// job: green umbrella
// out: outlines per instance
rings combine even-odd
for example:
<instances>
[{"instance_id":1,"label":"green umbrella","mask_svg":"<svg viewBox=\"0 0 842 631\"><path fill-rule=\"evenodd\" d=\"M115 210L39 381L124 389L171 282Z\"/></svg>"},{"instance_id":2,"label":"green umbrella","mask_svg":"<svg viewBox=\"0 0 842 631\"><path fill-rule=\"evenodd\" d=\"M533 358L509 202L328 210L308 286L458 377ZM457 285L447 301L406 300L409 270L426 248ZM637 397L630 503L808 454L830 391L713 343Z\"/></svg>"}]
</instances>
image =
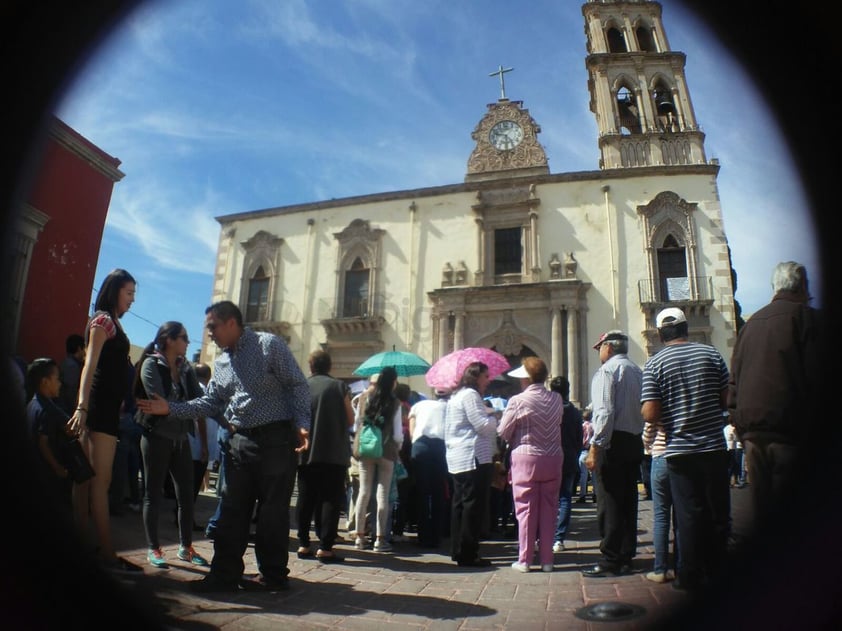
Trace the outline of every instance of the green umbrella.
<instances>
[{"instance_id":1,"label":"green umbrella","mask_svg":"<svg viewBox=\"0 0 842 631\"><path fill-rule=\"evenodd\" d=\"M429 370L431 366L427 361L415 353L391 350L378 353L370 357L357 368L354 372L355 375L364 376L368 376L382 372L383 368L391 366L395 368L399 376L408 376L425 374Z\"/></svg>"}]
</instances>

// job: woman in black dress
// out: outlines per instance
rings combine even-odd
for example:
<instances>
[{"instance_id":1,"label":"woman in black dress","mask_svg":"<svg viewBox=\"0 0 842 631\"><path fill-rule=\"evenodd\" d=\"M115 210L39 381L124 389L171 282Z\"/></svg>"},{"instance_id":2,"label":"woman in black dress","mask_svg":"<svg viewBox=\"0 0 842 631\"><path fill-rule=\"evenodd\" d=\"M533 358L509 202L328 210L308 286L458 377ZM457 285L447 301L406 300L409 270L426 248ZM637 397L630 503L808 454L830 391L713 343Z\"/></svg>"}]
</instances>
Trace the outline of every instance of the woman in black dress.
<instances>
[{"instance_id":1,"label":"woman in black dress","mask_svg":"<svg viewBox=\"0 0 842 631\"><path fill-rule=\"evenodd\" d=\"M127 375L131 365L129 357L130 343L120 324L119 320L129 309L135 298L136 280L125 270L115 269L104 280L97 296L95 311L86 328L86 357L80 380L80 387L76 408L69 422L69 429L79 436L85 448L95 473L92 480L74 487L74 511L77 525L82 536L86 535L88 514L92 517L98 541L98 551L105 568L121 571L142 571L141 567L117 556L111 540L108 495L117 440L120 411L127 389Z\"/></svg>"}]
</instances>

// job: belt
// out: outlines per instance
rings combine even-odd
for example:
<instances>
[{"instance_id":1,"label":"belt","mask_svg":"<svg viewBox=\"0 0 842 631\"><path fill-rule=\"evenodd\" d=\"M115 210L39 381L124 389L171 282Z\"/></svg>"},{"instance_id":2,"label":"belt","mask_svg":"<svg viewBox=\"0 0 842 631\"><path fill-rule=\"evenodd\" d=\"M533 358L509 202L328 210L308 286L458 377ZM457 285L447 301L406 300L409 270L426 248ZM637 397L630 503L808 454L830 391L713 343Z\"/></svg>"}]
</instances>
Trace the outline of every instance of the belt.
<instances>
[{"instance_id":1,"label":"belt","mask_svg":"<svg viewBox=\"0 0 842 631\"><path fill-rule=\"evenodd\" d=\"M231 426L231 433L241 434L250 437L284 428L288 428L292 426L292 421L280 420L256 426L250 427Z\"/></svg>"}]
</instances>

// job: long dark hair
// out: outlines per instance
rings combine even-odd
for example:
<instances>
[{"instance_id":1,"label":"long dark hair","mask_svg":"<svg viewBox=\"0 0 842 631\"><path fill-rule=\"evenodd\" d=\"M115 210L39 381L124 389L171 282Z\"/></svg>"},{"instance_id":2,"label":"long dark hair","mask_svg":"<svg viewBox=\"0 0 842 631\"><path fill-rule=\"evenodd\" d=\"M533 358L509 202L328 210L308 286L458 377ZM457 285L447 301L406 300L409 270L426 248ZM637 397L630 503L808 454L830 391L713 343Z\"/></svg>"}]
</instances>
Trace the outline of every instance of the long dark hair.
<instances>
[{"instance_id":1,"label":"long dark hair","mask_svg":"<svg viewBox=\"0 0 842 631\"><path fill-rule=\"evenodd\" d=\"M107 312L115 322L118 316L116 312L120 290L128 283L136 283L135 278L125 270L118 268L109 273L103 282L98 292L94 307L95 312L100 311ZM84 342L87 346L90 338L90 326L86 327Z\"/></svg>"},{"instance_id":2,"label":"long dark hair","mask_svg":"<svg viewBox=\"0 0 842 631\"><path fill-rule=\"evenodd\" d=\"M143 364L148 357L154 354L156 350L162 354L164 353L168 340L176 340L185 329L182 323L177 321L167 321L159 327L154 340L145 346L139 360L135 365L135 371L134 382L132 390L135 398L147 398L147 394L141 380L141 369Z\"/></svg>"},{"instance_id":3,"label":"long dark hair","mask_svg":"<svg viewBox=\"0 0 842 631\"><path fill-rule=\"evenodd\" d=\"M137 283L130 273L123 269L118 268L109 273L103 282L99 290L95 304L95 311L106 311L113 317L117 316L115 311L117 304L120 290L128 283Z\"/></svg>"},{"instance_id":4,"label":"long dark hair","mask_svg":"<svg viewBox=\"0 0 842 631\"><path fill-rule=\"evenodd\" d=\"M397 370L393 367L385 367L379 375L374 391L369 397L366 406L365 415L373 418L382 415L386 421L390 420L390 416L393 412L396 399L394 393L394 387L397 380Z\"/></svg>"}]
</instances>

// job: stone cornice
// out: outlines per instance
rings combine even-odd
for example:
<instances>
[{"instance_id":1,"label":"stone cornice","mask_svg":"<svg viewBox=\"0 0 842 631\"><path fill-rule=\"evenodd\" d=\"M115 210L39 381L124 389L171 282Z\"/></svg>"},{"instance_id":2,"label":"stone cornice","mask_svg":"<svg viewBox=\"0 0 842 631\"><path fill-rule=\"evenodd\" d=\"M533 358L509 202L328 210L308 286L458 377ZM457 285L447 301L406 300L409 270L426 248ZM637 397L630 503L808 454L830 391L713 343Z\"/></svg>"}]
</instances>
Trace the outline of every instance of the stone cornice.
<instances>
[{"instance_id":1,"label":"stone cornice","mask_svg":"<svg viewBox=\"0 0 842 631\"><path fill-rule=\"evenodd\" d=\"M719 164L668 165L628 168L622 168L538 175L527 178L517 177L487 181L471 182L347 197L314 202L234 213L215 217L216 221L223 225L239 221L357 205L440 196L449 194L472 193L485 190L501 188L509 183L514 186L571 182L601 182L610 180L638 178L642 176L687 175L717 175L720 169Z\"/></svg>"},{"instance_id":2,"label":"stone cornice","mask_svg":"<svg viewBox=\"0 0 842 631\"><path fill-rule=\"evenodd\" d=\"M49 129L49 135L59 144L86 162L96 170L107 177L113 182L119 181L126 175L116 167L122 162L114 157L107 154L85 138L57 119L55 119Z\"/></svg>"}]
</instances>

